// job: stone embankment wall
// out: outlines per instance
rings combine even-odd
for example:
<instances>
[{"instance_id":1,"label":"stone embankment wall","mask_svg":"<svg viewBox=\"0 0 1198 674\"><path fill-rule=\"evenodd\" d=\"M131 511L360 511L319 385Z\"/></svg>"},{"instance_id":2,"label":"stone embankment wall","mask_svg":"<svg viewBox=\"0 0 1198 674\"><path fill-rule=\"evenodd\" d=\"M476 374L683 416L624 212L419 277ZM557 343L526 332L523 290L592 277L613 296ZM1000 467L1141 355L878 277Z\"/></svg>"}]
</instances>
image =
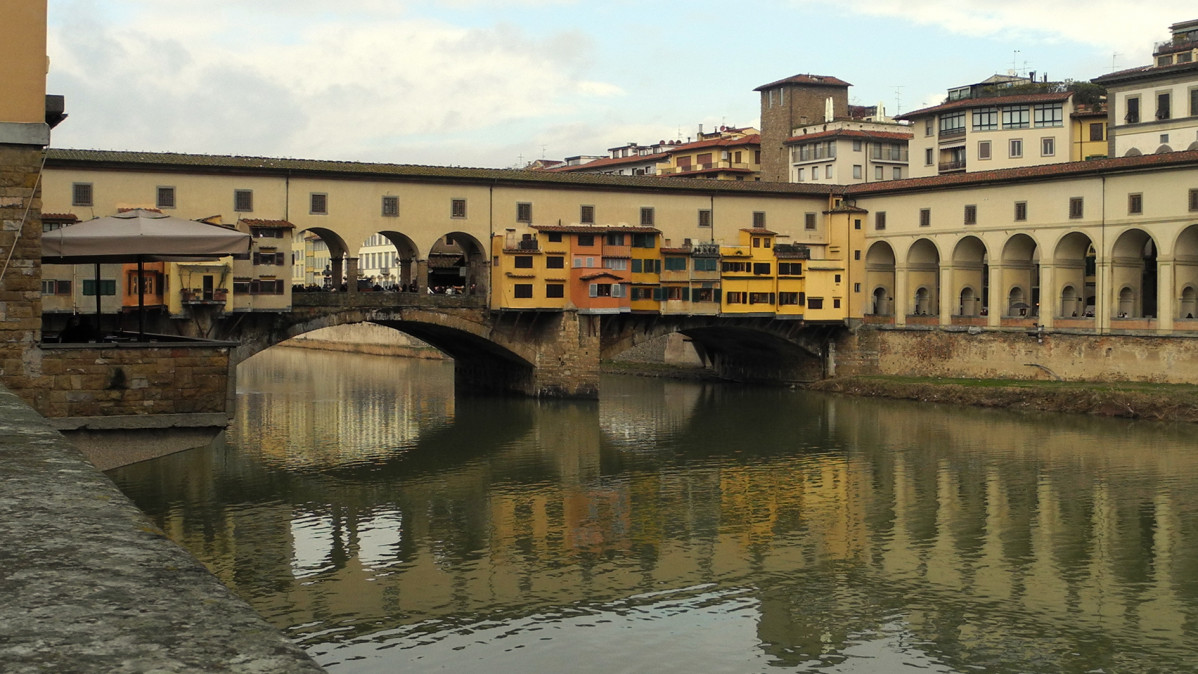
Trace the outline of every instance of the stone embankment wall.
<instances>
[{"instance_id":1,"label":"stone embankment wall","mask_svg":"<svg viewBox=\"0 0 1198 674\"><path fill-rule=\"evenodd\" d=\"M6 385L23 391L23 397L46 417L81 417L213 413L224 413L228 382L228 346L176 347L157 345L123 344L107 348L95 345L46 345L32 361L29 376L6 378Z\"/></svg>"},{"instance_id":2,"label":"stone embankment wall","mask_svg":"<svg viewBox=\"0 0 1198 674\"><path fill-rule=\"evenodd\" d=\"M0 376L7 383L11 377L27 375L29 363L34 359L41 336L42 305L41 300L41 236L40 195L37 190L42 155L41 148L0 144ZM41 383L23 380L8 385L26 392Z\"/></svg>"},{"instance_id":3,"label":"stone embankment wall","mask_svg":"<svg viewBox=\"0 0 1198 674\"><path fill-rule=\"evenodd\" d=\"M1039 335L1032 332L985 332L981 333L879 329L864 327L836 344L836 375L843 376L878 374L907 376L1018 379L1059 379L1071 381L1140 381L1164 383L1198 383L1198 338L1121 335L1110 336L1052 333Z\"/></svg>"},{"instance_id":4,"label":"stone embankment wall","mask_svg":"<svg viewBox=\"0 0 1198 674\"><path fill-rule=\"evenodd\" d=\"M194 558L156 529L118 489L19 398L0 387L0 541L0 596L0 671L15 672L321 672L321 668L224 586Z\"/></svg>"}]
</instances>

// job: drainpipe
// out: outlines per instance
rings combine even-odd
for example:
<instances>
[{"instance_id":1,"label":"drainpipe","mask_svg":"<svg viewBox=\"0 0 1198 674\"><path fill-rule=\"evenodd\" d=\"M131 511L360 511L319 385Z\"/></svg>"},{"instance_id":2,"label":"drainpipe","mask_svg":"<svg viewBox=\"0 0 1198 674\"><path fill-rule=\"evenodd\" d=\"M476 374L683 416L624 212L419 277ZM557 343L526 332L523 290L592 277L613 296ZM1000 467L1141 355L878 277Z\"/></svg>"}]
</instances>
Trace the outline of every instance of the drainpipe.
<instances>
[{"instance_id":1,"label":"drainpipe","mask_svg":"<svg viewBox=\"0 0 1198 674\"><path fill-rule=\"evenodd\" d=\"M1106 271L1107 259L1105 243L1106 233L1106 221L1105 200L1106 194L1105 175L1100 174L1101 187L1100 194L1100 242L1103 259L1103 267L1104 271L1102 275L1103 287L1101 292L1097 285L1096 277L1096 304L1100 296L1105 295L1105 318L1102 311L1098 311L1096 306L1096 318L1099 322L1099 334L1109 334L1110 305L1111 296L1105 292L1106 287L1110 285L1110 280ZM1096 275L1098 274L1097 255L1096 256Z\"/></svg>"}]
</instances>

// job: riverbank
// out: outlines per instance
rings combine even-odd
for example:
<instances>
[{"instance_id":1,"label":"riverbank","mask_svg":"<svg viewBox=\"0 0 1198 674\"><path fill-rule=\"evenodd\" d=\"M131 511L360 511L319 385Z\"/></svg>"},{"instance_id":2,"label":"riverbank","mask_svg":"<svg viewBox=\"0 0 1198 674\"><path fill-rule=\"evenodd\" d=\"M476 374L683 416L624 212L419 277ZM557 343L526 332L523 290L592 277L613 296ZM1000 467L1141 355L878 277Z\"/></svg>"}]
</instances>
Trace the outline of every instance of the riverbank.
<instances>
[{"instance_id":1,"label":"riverbank","mask_svg":"<svg viewBox=\"0 0 1198 674\"><path fill-rule=\"evenodd\" d=\"M1136 382L1085 382L927 378L888 376L865 376L825 380L806 385L808 390L854 395L984 407L996 407L1020 410L1055 412L1135 419L1198 423L1198 386L1178 384L1160 384Z\"/></svg>"}]
</instances>

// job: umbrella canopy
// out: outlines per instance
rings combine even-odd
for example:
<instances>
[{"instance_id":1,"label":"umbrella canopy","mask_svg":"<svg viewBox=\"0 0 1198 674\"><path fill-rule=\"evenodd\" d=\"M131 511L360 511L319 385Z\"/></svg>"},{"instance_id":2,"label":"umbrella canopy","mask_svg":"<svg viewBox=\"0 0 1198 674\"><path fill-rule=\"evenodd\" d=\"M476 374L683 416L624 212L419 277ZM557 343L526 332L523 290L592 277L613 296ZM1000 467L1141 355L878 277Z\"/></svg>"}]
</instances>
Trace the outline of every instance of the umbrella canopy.
<instances>
[{"instance_id":1,"label":"umbrella canopy","mask_svg":"<svg viewBox=\"0 0 1198 674\"><path fill-rule=\"evenodd\" d=\"M250 253L251 235L220 226L173 217L157 211L135 209L129 211L68 226L43 234L42 245L42 262L56 264L210 259L223 256Z\"/></svg>"}]
</instances>

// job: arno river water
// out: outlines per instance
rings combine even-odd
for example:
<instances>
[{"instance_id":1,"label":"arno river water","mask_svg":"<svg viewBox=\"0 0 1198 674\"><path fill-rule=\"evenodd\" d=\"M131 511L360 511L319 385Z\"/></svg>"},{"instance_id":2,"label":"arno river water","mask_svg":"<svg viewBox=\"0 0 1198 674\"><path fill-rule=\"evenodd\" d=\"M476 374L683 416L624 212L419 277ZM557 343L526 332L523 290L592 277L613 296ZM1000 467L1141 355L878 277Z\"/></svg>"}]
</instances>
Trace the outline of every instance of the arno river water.
<instances>
[{"instance_id":1,"label":"arno river water","mask_svg":"<svg viewBox=\"0 0 1198 674\"><path fill-rule=\"evenodd\" d=\"M237 415L225 444L120 469L111 474L149 515L249 603L334 672L1050 672L1198 672L1198 431L1192 427L819 396L796 391L625 377L605 377L599 403L454 398L451 364L275 348L242 365Z\"/></svg>"}]
</instances>

